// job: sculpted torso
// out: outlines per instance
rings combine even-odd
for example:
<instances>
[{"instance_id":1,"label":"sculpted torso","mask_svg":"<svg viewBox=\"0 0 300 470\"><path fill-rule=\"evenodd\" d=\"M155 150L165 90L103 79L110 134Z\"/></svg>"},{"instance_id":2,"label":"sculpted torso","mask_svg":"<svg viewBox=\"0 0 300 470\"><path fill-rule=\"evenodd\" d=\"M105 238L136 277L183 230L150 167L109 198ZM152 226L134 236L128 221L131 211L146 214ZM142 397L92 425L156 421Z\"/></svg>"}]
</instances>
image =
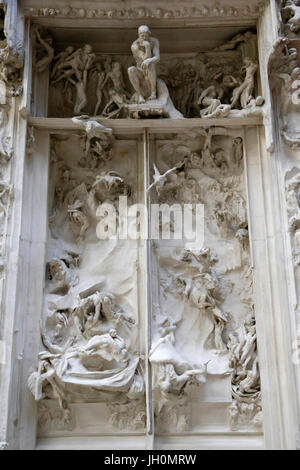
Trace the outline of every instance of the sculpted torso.
<instances>
[{"instance_id":1,"label":"sculpted torso","mask_svg":"<svg viewBox=\"0 0 300 470\"><path fill-rule=\"evenodd\" d=\"M157 97L157 78L156 63L158 63L160 59L160 54L159 41L151 36L150 30L146 25L139 28L138 36L139 35L138 39L132 44L131 48L133 56L136 62L136 66L130 67L128 70L129 79L136 93L138 102L143 103L147 100L155 100ZM145 85L147 85L150 92L150 96L145 91Z\"/></svg>"}]
</instances>

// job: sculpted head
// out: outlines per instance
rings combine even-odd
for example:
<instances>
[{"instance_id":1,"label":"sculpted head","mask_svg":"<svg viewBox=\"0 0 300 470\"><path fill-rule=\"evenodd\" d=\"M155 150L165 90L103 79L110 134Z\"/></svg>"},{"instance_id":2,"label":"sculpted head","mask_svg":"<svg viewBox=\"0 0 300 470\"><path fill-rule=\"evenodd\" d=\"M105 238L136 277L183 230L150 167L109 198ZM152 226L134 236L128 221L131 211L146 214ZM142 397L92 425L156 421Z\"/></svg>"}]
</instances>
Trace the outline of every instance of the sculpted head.
<instances>
[{"instance_id":1,"label":"sculpted head","mask_svg":"<svg viewBox=\"0 0 300 470\"><path fill-rule=\"evenodd\" d=\"M244 65L247 67L255 64L255 61L253 60L249 57L245 57L244 60Z\"/></svg>"},{"instance_id":2,"label":"sculpted head","mask_svg":"<svg viewBox=\"0 0 300 470\"><path fill-rule=\"evenodd\" d=\"M114 329L110 329L109 333L112 338L116 338L117 336L117 331Z\"/></svg>"},{"instance_id":3,"label":"sculpted head","mask_svg":"<svg viewBox=\"0 0 300 470\"><path fill-rule=\"evenodd\" d=\"M84 53L89 54L92 52L92 46L89 44L85 44L87 45L84 45L83 49Z\"/></svg>"},{"instance_id":4,"label":"sculpted head","mask_svg":"<svg viewBox=\"0 0 300 470\"><path fill-rule=\"evenodd\" d=\"M139 38L146 41L150 39L151 35L151 32L148 26L144 25L143 25L138 28L138 34Z\"/></svg>"}]
</instances>

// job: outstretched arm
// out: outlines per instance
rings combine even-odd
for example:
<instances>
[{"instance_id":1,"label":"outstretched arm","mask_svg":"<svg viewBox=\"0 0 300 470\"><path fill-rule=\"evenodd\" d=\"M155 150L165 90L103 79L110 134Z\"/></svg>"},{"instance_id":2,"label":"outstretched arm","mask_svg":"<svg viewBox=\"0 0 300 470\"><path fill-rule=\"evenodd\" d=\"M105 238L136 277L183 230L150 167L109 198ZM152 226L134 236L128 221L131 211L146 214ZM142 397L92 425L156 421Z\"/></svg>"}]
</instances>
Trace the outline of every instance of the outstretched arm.
<instances>
[{"instance_id":1,"label":"outstretched arm","mask_svg":"<svg viewBox=\"0 0 300 470\"><path fill-rule=\"evenodd\" d=\"M215 90L214 86L212 86L208 87L206 90L205 89L202 93L198 101L198 104L201 104L203 99L211 92Z\"/></svg>"},{"instance_id":2,"label":"outstretched arm","mask_svg":"<svg viewBox=\"0 0 300 470\"><path fill-rule=\"evenodd\" d=\"M52 53L53 49L47 42L43 40L40 34L38 28L36 31L36 34L40 43L42 44L47 51Z\"/></svg>"}]
</instances>

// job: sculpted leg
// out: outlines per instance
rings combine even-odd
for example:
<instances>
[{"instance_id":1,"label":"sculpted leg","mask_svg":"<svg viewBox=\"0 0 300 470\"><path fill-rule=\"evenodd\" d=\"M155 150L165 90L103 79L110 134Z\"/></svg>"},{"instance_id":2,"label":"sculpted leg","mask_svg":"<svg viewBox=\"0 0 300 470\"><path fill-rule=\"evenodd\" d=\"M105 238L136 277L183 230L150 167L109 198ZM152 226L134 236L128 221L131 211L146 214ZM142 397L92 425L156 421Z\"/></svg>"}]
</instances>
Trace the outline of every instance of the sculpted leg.
<instances>
[{"instance_id":1,"label":"sculpted leg","mask_svg":"<svg viewBox=\"0 0 300 470\"><path fill-rule=\"evenodd\" d=\"M251 100L254 86L253 87L252 83L249 83L245 88L241 96L241 104L242 108L246 108L250 101Z\"/></svg>"},{"instance_id":2,"label":"sculpted leg","mask_svg":"<svg viewBox=\"0 0 300 470\"><path fill-rule=\"evenodd\" d=\"M140 84L139 75L138 71L136 67L131 67L128 69L128 73L130 81L135 91L136 91L138 95L139 103L144 103L145 101L140 88Z\"/></svg>"},{"instance_id":3,"label":"sculpted leg","mask_svg":"<svg viewBox=\"0 0 300 470\"><path fill-rule=\"evenodd\" d=\"M74 109L74 113L76 114L80 114L83 109L86 105L87 103L87 99L85 91L85 86L80 83L78 83L76 87L76 93L77 93L75 106Z\"/></svg>"},{"instance_id":4,"label":"sculpted leg","mask_svg":"<svg viewBox=\"0 0 300 470\"><path fill-rule=\"evenodd\" d=\"M151 64L149 67L148 72L148 76L150 81L151 91L150 100L155 100L157 97L157 91L156 93L157 85L157 75L156 68L155 64Z\"/></svg>"}]
</instances>

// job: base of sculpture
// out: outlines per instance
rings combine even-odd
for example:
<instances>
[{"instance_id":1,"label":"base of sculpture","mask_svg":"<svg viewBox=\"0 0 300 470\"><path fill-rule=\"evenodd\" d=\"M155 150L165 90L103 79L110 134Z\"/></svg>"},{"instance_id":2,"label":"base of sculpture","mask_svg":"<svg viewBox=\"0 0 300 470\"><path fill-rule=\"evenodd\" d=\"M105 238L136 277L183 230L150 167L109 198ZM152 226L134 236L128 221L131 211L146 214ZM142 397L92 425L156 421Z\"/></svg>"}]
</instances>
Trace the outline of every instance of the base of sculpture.
<instances>
[{"instance_id":1,"label":"base of sculpture","mask_svg":"<svg viewBox=\"0 0 300 470\"><path fill-rule=\"evenodd\" d=\"M224 118L228 116L231 110L231 106L230 105L226 105L220 104L214 112L209 113L208 114L206 110L202 110L200 113L201 118L214 119L220 118Z\"/></svg>"},{"instance_id":2,"label":"base of sculpture","mask_svg":"<svg viewBox=\"0 0 300 470\"><path fill-rule=\"evenodd\" d=\"M128 110L130 117L135 119L148 118L163 118L180 119L185 118L174 106L170 97L168 89L164 81L160 79L157 79L157 99L153 100L147 100L143 103L138 103L138 96L135 94L132 99L132 104L125 105Z\"/></svg>"},{"instance_id":3,"label":"base of sculpture","mask_svg":"<svg viewBox=\"0 0 300 470\"><path fill-rule=\"evenodd\" d=\"M126 106L129 113L129 117L134 119L153 118L169 118L169 114L163 106L154 101L153 104L151 102L147 102L142 104L131 104Z\"/></svg>"}]
</instances>

